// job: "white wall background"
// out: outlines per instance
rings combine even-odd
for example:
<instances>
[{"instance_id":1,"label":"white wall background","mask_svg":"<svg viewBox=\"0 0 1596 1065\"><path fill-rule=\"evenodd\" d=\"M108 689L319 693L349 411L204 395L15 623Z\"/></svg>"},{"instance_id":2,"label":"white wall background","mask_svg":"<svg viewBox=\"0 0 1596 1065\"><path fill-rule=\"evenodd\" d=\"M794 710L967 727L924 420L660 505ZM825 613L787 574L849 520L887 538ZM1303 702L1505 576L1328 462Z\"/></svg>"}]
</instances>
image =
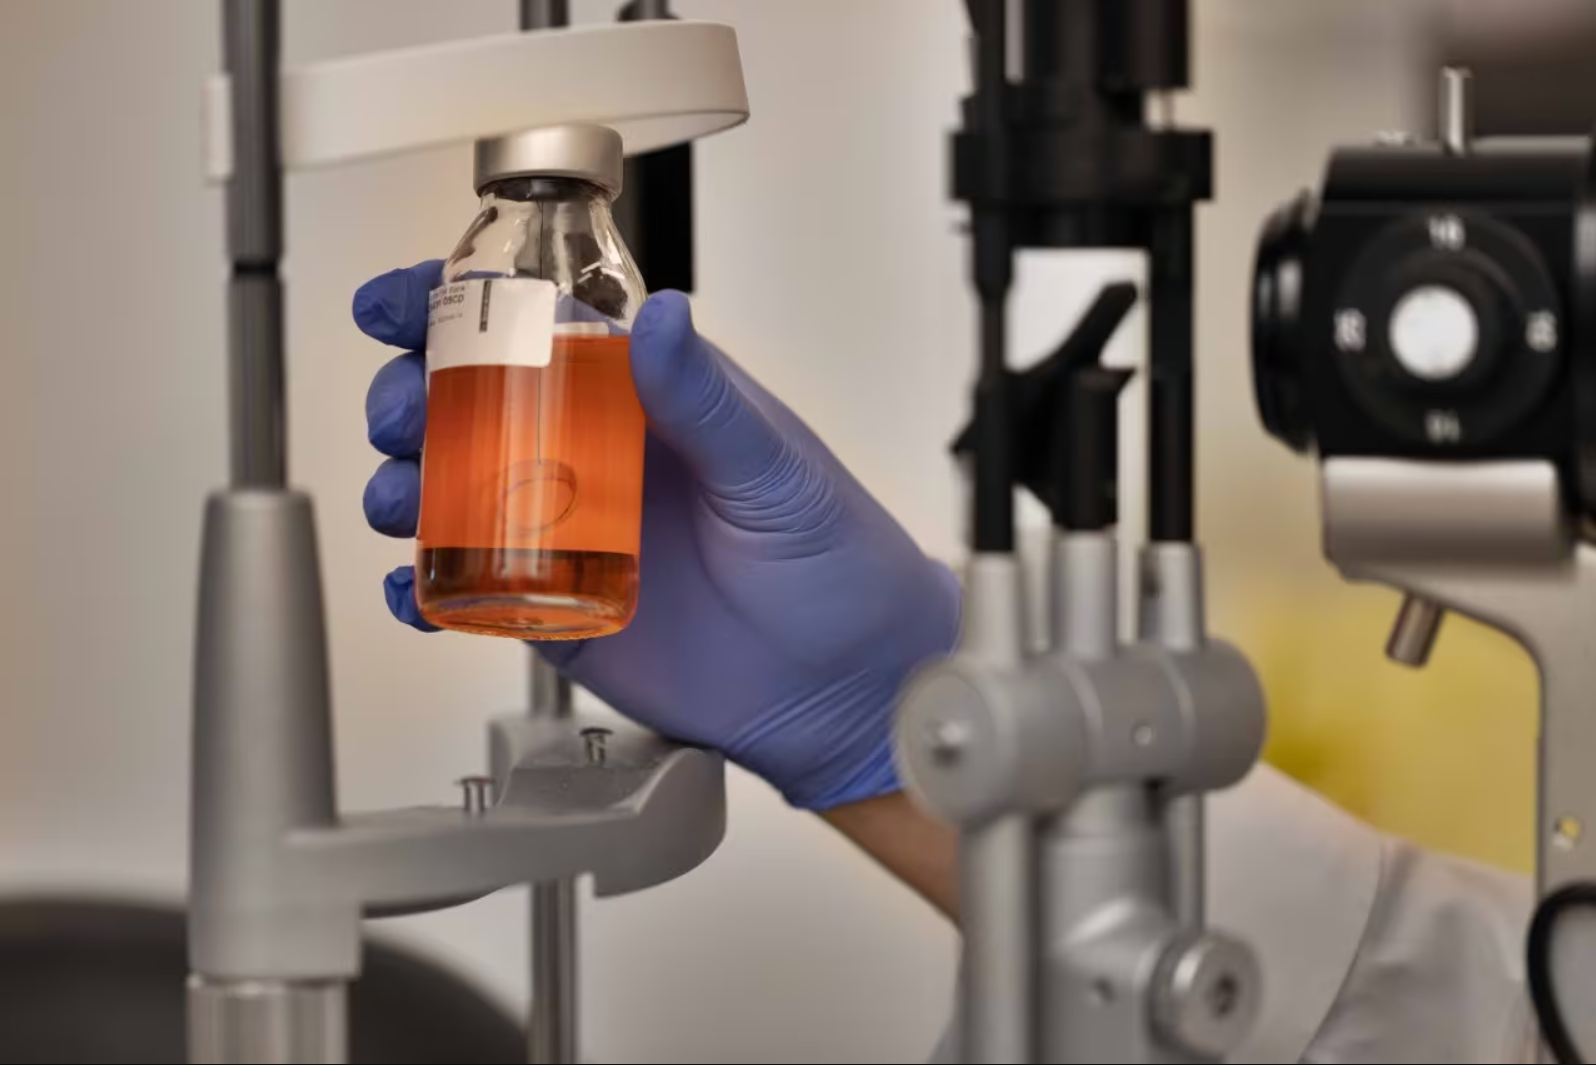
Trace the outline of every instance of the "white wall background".
<instances>
[{"instance_id":1,"label":"white wall background","mask_svg":"<svg viewBox=\"0 0 1596 1065\"><path fill-rule=\"evenodd\" d=\"M216 4L206 0L6 0L0 7L0 360L0 483L9 507L0 528L0 575L0 890L113 891L174 898L183 883L189 655L201 500L226 477L222 198L201 183L199 85L218 65ZM680 0L683 15L729 20L740 27L756 117L750 127L702 146L702 324L813 422L930 550L953 555L960 539L945 445L962 416L973 325L955 209L947 201L943 143L965 85L962 5L953 0ZM584 970L592 1051L600 1060L642 1062L909 1062L923 1057L941 1027L951 985L954 941L927 912L811 820L785 812L760 786L738 780L731 840L706 869L659 892L590 910ZM350 294L370 274L447 251L472 213L466 148L294 178L290 229L292 457L295 480L319 499L335 668L343 800L354 807L452 799L452 780L478 766L483 719L519 705L526 676L522 650L493 641L414 635L388 620L379 581L408 551L366 530L359 494L376 460L363 439L364 389L384 355L349 323ZM1246 294L1253 243L1264 212L1316 177L1327 145L1405 122L1410 74L1403 5L1374 0L1205 0L1199 4L1198 95L1182 104L1183 117L1221 127L1220 204L1203 214L1201 483L1221 621L1235 596L1289 569L1317 566L1311 477L1255 428L1246 360ZM512 29L511 0L290 0L287 51L296 61ZM517 1005L525 987L522 900L512 896L399 928ZM1025 353L1048 349L1105 277L1134 263L1028 264L1016 329ZM1244 495L1270 498L1279 520L1264 528L1231 505ZM584 18L609 5L579 2Z\"/></svg>"}]
</instances>

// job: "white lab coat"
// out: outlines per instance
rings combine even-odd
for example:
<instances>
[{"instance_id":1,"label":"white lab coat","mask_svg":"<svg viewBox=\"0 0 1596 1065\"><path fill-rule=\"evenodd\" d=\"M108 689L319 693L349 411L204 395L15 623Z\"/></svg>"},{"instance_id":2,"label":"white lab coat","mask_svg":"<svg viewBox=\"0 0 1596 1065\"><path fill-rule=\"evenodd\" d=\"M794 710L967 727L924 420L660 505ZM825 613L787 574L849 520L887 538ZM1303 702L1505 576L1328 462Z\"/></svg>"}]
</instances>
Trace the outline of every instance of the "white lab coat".
<instances>
[{"instance_id":1,"label":"white lab coat","mask_svg":"<svg viewBox=\"0 0 1596 1065\"><path fill-rule=\"evenodd\" d=\"M1261 768L1242 786L1213 800L1210 813L1210 901L1212 924L1243 937L1258 953L1266 978L1262 1023L1232 1063L1401 1064L1409 1063L1534 1063L1539 1045L1523 984L1524 938L1533 903L1527 881L1422 851L1373 830L1275 771ZM946 1043L934 1061L957 1060Z\"/></svg>"}]
</instances>

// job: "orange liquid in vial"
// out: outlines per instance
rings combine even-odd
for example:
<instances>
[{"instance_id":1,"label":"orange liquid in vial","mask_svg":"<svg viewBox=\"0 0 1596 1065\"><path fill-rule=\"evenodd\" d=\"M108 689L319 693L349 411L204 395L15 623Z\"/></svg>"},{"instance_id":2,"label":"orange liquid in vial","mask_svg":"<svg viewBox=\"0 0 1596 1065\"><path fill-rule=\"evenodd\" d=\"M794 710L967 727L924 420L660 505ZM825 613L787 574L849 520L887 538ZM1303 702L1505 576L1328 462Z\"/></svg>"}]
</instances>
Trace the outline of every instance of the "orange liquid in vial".
<instances>
[{"instance_id":1,"label":"orange liquid in vial","mask_svg":"<svg viewBox=\"0 0 1596 1065\"><path fill-rule=\"evenodd\" d=\"M452 630L525 639L568 640L609 635L627 626L636 611L640 547L645 419L631 378L628 337L558 336L547 367L467 366L439 370L430 377L416 584L419 610L432 625Z\"/></svg>"}]
</instances>

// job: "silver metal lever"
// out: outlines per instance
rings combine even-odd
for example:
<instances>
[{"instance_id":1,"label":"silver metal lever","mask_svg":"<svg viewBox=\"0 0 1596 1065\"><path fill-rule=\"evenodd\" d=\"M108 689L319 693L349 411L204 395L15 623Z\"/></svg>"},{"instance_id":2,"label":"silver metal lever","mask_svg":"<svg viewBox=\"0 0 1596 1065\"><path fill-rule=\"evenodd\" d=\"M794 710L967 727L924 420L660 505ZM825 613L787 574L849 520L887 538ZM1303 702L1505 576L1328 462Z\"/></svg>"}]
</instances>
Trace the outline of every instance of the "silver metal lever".
<instances>
[{"instance_id":1,"label":"silver metal lever","mask_svg":"<svg viewBox=\"0 0 1596 1065\"><path fill-rule=\"evenodd\" d=\"M1445 610L1430 600L1410 595L1405 598L1386 649L1387 656L1396 663L1415 668L1423 668L1429 664L1445 618Z\"/></svg>"}]
</instances>

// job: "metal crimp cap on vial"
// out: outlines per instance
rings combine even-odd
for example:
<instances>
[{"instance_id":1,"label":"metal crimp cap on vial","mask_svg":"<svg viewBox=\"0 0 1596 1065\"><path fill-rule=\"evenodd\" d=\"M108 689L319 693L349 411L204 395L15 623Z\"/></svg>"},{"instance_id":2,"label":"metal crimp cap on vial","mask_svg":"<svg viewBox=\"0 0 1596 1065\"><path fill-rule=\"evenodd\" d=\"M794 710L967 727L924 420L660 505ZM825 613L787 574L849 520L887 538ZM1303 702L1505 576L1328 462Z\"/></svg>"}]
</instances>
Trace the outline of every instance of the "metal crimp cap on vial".
<instances>
[{"instance_id":1,"label":"metal crimp cap on vial","mask_svg":"<svg viewBox=\"0 0 1596 1065\"><path fill-rule=\"evenodd\" d=\"M567 177L589 181L618 196L622 190L624 169L624 144L620 133L603 125L570 124L532 130L510 135L480 140L476 144L475 185L479 194L494 182L517 177Z\"/></svg>"}]
</instances>

